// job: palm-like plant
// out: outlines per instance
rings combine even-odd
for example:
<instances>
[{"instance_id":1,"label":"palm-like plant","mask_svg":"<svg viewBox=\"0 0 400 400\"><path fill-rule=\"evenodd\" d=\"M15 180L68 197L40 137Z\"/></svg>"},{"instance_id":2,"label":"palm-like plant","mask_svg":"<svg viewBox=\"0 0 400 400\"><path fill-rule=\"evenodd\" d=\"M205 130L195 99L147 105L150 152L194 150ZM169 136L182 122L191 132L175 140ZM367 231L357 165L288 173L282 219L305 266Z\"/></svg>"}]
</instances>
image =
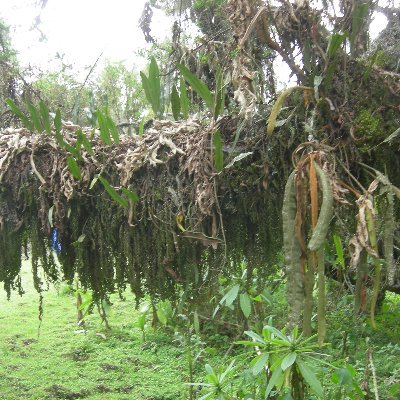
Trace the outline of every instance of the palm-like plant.
<instances>
[{"instance_id":1,"label":"palm-like plant","mask_svg":"<svg viewBox=\"0 0 400 400\"><path fill-rule=\"evenodd\" d=\"M256 375L265 369L267 380L264 398L270 398L274 388L281 393L287 393L288 397L284 398L304 399L308 391L310 390L319 397L323 397L323 390L322 385L314 370L316 365L321 364L331 365L320 358L328 356L316 351L318 345L315 339L317 335L306 337L300 334L297 325L293 330L290 336L270 325L265 325L262 331L262 336L252 331L246 331L245 334L250 337L253 341L240 341L236 343L257 347L257 357L254 358L251 364L253 374Z\"/></svg>"}]
</instances>

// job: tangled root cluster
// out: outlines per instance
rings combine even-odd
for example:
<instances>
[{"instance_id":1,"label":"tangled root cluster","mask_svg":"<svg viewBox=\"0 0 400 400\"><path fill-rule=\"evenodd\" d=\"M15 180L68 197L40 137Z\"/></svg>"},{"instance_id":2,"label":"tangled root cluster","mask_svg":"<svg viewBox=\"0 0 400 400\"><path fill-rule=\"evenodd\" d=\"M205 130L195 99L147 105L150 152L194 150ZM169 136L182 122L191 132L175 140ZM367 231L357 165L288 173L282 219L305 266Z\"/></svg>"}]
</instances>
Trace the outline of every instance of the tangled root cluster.
<instances>
[{"instance_id":1,"label":"tangled root cluster","mask_svg":"<svg viewBox=\"0 0 400 400\"><path fill-rule=\"evenodd\" d=\"M198 292L228 266L230 271L245 258L252 265L265 263L267 253L275 253L279 239L279 224L267 222L279 216L280 202L267 194L266 181L268 174L260 164L260 155L258 151L218 175L214 169L212 154L212 130L196 121L178 123L170 121L156 121L143 137L122 136L118 145L106 146L92 129L81 128L92 144L93 156L82 150L82 160L78 161L82 178L76 181L67 165L67 151L58 145L54 135L43 133L32 133L25 129L7 129L0 134L0 278L8 294L14 289L22 291L20 278L21 256L30 253L35 285L40 292L43 276L50 281L66 280L70 282L77 276L84 288L92 289L98 299L130 286L138 301L146 293L159 298L173 298L178 285L190 286ZM96 178L100 174L118 191L123 187L136 192L141 200L124 208L114 200ZM76 126L63 125L64 140L73 146L76 141ZM232 126L221 126L221 133L232 136ZM254 136L254 150L258 141ZM275 217L270 209L276 209ZM56 234L58 243L53 242Z\"/></svg>"}]
</instances>

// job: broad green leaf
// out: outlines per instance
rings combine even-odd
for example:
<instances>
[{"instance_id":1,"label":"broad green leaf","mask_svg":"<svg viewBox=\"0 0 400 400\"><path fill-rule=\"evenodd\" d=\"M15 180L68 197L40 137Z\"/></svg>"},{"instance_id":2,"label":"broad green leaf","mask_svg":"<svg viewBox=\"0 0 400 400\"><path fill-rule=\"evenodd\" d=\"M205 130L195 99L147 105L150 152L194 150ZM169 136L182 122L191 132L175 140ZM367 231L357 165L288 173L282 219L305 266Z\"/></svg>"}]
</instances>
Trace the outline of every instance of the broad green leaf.
<instances>
[{"instance_id":1,"label":"broad green leaf","mask_svg":"<svg viewBox=\"0 0 400 400\"><path fill-rule=\"evenodd\" d=\"M267 399L269 396L271 392L274 387L278 382L283 373L282 369L279 367L277 367L273 372L268 383L265 393L265 398Z\"/></svg>"},{"instance_id":2,"label":"broad green leaf","mask_svg":"<svg viewBox=\"0 0 400 400\"><path fill-rule=\"evenodd\" d=\"M82 159L81 153L82 137L83 136L77 135L77 139L75 145L75 149L77 153L77 159L80 160Z\"/></svg>"},{"instance_id":3,"label":"broad green leaf","mask_svg":"<svg viewBox=\"0 0 400 400\"><path fill-rule=\"evenodd\" d=\"M184 119L188 119L189 117L189 100L187 94L186 85L184 79L181 78L180 81L180 95L181 109L183 116Z\"/></svg>"},{"instance_id":4,"label":"broad green leaf","mask_svg":"<svg viewBox=\"0 0 400 400\"><path fill-rule=\"evenodd\" d=\"M160 82L159 69L155 57L153 56L150 63L148 80L151 99L152 99L152 104L153 110L156 115L159 113L160 109L161 84Z\"/></svg>"},{"instance_id":5,"label":"broad green leaf","mask_svg":"<svg viewBox=\"0 0 400 400\"><path fill-rule=\"evenodd\" d=\"M336 258L340 265L343 269L345 268L345 264L343 248L340 236L335 233L333 236L335 247L336 255L337 257Z\"/></svg>"},{"instance_id":6,"label":"broad green leaf","mask_svg":"<svg viewBox=\"0 0 400 400\"><path fill-rule=\"evenodd\" d=\"M251 313L251 301L249 295L246 293L241 293L240 296L239 301L240 299L240 306L243 313L246 318L247 319L248 319Z\"/></svg>"},{"instance_id":7,"label":"broad green leaf","mask_svg":"<svg viewBox=\"0 0 400 400\"><path fill-rule=\"evenodd\" d=\"M33 123L35 128L38 132L42 132L44 130L41 122L39 114L34 105L28 101L26 104L29 112L32 118Z\"/></svg>"},{"instance_id":8,"label":"broad green leaf","mask_svg":"<svg viewBox=\"0 0 400 400\"><path fill-rule=\"evenodd\" d=\"M8 98L5 101L8 106L13 113L20 119L25 127L32 132L33 130L34 132L34 124L30 120L19 108L14 102L12 99Z\"/></svg>"},{"instance_id":9,"label":"broad green leaf","mask_svg":"<svg viewBox=\"0 0 400 400\"><path fill-rule=\"evenodd\" d=\"M268 363L269 357L269 353L262 353L253 360L251 364L252 368L251 370L253 374L254 375L258 375L261 371L265 369L266 364Z\"/></svg>"},{"instance_id":10,"label":"broad green leaf","mask_svg":"<svg viewBox=\"0 0 400 400\"><path fill-rule=\"evenodd\" d=\"M291 367L296 360L297 356L296 352L292 352L288 354L287 355L282 361L281 366L281 367L284 372L287 368Z\"/></svg>"},{"instance_id":11,"label":"broad green leaf","mask_svg":"<svg viewBox=\"0 0 400 400\"><path fill-rule=\"evenodd\" d=\"M206 372L210 375L215 375L214 371L210 364L205 364L205 368Z\"/></svg>"},{"instance_id":12,"label":"broad green leaf","mask_svg":"<svg viewBox=\"0 0 400 400\"><path fill-rule=\"evenodd\" d=\"M61 134L62 125L61 114L60 110L58 108L57 110L54 119L54 124L56 132L56 134Z\"/></svg>"},{"instance_id":13,"label":"broad green leaf","mask_svg":"<svg viewBox=\"0 0 400 400\"><path fill-rule=\"evenodd\" d=\"M332 34L329 40L327 51L327 55L331 58L334 57L336 53L344 41L346 39L347 35L346 33L336 33Z\"/></svg>"},{"instance_id":14,"label":"broad green leaf","mask_svg":"<svg viewBox=\"0 0 400 400\"><path fill-rule=\"evenodd\" d=\"M113 139L116 144L119 144L119 134L118 129L115 124L111 117L107 115L106 117L106 121L109 132L110 132Z\"/></svg>"},{"instance_id":15,"label":"broad green leaf","mask_svg":"<svg viewBox=\"0 0 400 400\"><path fill-rule=\"evenodd\" d=\"M103 141L106 145L111 145L111 141L110 132L108 128L108 126L106 118L99 109L96 113L99 125L100 131L100 136Z\"/></svg>"},{"instance_id":16,"label":"broad green leaf","mask_svg":"<svg viewBox=\"0 0 400 400\"><path fill-rule=\"evenodd\" d=\"M215 167L218 172L222 172L224 165L222 146L222 141L221 136L219 131L218 130L213 134L214 154L214 161Z\"/></svg>"},{"instance_id":17,"label":"broad green leaf","mask_svg":"<svg viewBox=\"0 0 400 400\"><path fill-rule=\"evenodd\" d=\"M146 98L152 107L153 109L153 106L150 88L149 81L146 75L141 71L140 73L142 84L142 86L144 90Z\"/></svg>"},{"instance_id":18,"label":"broad green leaf","mask_svg":"<svg viewBox=\"0 0 400 400\"><path fill-rule=\"evenodd\" d=\"M310 367L299 358L297 358L296 362L301 374L305 381L310 387L317 395L322 397L323 393L323 389L321 384L320 382Z\"/></svg>"},{"instance_id":19,"label":"broad green leaf","mask_svg":"<svg viewBox=\"0 0 400 400\"><path fill-rule=\"evenodd\" d=\"M236 284L238 285L234 285L223 297L220 302L220 304L223 304L225 302L226 305L229 306L236 300L239 291L240 285Z\"/></svg>"},{"instance_id":20,"label":"broad green leaf","mask_svg":"<svg viewBox=\"0 0 400 400\"><path fill-rule=\"evenodd\" d=\"M290 339L284 334L280 331L274 327L269 325L265 325L263 329L263 330L267 330L274 334L275 336L279 338L283 341L287 343L291 342L290 341Z\"/></svg>"},{"instance_id":21,"label":"broad green leaf","mask_svg":"<svg viewBox=\"0 0 400 400\"><path fill-rule=\"evenodd\" d=\"M98 176L98 178L103 185L105 189L112 198L115 201L124 207L126 207L128 206L128 202L118 194L116 190L112 187L106 179L100 176Z\"/></svg>"},{"instance_id":22,"label":"broad green leaf","mask_svg":"<svg viewBox=\"0 0 400 400\"><path fill-rule=\"evenodd\" d=\"M162 325L166 326L167 324L167 318L162 308L160 308L156 311L158 319Z\"/></svg>"},{"instance_id":23,"label":"broad green leaf","mask_svg":"<svg viewBox=\"0 0 400 400\"><path fill-rule=\"evenodd\" d=\"M244 334L250 337L256 341L256 342L260 343L265 344L265 342L263 338L259 335L256 333L252 331L245 331Z\"/></svg>"},{"instance_id":24,"label":"broad green leaf","mask_svg":"<svg viewBox=\"0 0 400 400\"><path fill-rule=\"evenodd\" d=\"M81 174L80 169L74 157L70 156L68 156L67 159L67 163L70 171L74 178L79 180L80 178L81 180Z\"/></svg>"},{"instance_id":25,"label":"broad green leaf","mask_svg":"<svg viewBox=\"0 0 400 400\"><path fill-rule=\"evenodd\" d=\"M179 120L180 118L181 105L181 101L177 90L175 85L173 85L171 93L171 106L173 115L175 120Z\"/></svg>"},{"instance_id":26,"label":"broad green leaf","mask_svg":"<svg viewBox=\"0 0 400 400\"><path fill-rule=\"evenodd\" d=\"M223 373L221 373L219 381L220 383L224 381L225 377L229 374L232 373L235 368L234 367L235 360L232 360L228 367L225 369Z\"/></svg>"},{"instance_id":27,"label":"broad green leaf","mask_svg":"<svg viewBox=\"0 0 400 400\"><path fill-rule=\"evenodd\" d=\"M122 188L122 192L126 195L128 199L132 201L133 203L137 203L139 201L139 197L138 195L135 191L124 188Z\"/></svg>"},{"instance_id":28,"label":"broad green leaf","mask_svg":"<svg viewBox=\"0 0 400 400\"><path fill-rule=\"evenodd\" d=\"M195 92L203 99L206 105L210 111L213 111L213 96L211 92L207 86L195 75L191 72L190 72L188 68L181 64L177 64L177 66L184 78L190 85Z\"/></svg>"},{"instance_id":29,"label":"broad green leaf","mask_svg":"<svg viewBox=\"0 0 400 400\"><path fill-rule=\"evenodd\" d=\"M356 2L352 14L352 21L350 39L350 50L353 55L354 53L357 38L359 34L365 19L368 14L370 5L369 2L360 3L362 2Z\"/></svg>"},{"instance_id":30,"label":"broad green leaf","mask_svg":"<svg viewBox=\"0 0 400 400\"><path fill-rule=\"evenodd\" d=\"M277 99L272 108L271 113L268 119L267 126L267 134L270 135L272 134L276 125L276 121L279 114L283 106L284 102L289 95L296 90L314 90L309 87L303 86L295 86L287 89L282 92Z\"/></svg>"},{"instance_id":31,"label":"broad green leaf","mask_svg":"<svg viewBox=\"0 0 400 400\"><path fill-rule=\"evenodd\" d=\"M51 134L51 126L50 119L49 110L46 104L42 101L41 100L39 105L40 107L40 112L41 118L43 122L43 126L47 133L50 134Z\"/></svg>"}]
</instances>

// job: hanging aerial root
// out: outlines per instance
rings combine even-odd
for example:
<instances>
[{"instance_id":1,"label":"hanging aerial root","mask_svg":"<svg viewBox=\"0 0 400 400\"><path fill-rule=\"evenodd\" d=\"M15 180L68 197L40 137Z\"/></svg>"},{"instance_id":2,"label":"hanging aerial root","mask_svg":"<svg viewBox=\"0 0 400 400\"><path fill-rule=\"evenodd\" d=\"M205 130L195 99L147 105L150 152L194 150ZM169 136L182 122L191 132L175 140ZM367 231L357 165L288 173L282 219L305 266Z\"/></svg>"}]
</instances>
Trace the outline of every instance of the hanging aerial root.
<instances>
[{"instance_id":1,"label":"hanging aerial root","mask_svg":"<svg viewBox=\"0 0 400 400\"><path fill-rule=\"evenodd\" d=\"M329 227L330 221L332 217L333 209L333 196L331 186L328 178L321 168L314 162L316 172L318 177L321 182L323 197L319 216L317 224L308 245L308 249L311 251L316 251L322 247L326 237Z\"/></svg>"},{"instance_id":2,"label":"hanging aerial root","mask_svg":"<svg viewBox=\"0 0 400 400\"><path fill-rule=\"evenodd\" d=\"M301 268L301 249L295 233L296 229L295 223L297 207L295 188L295 177L296 171L293 171L289 177L286 184L285 189L282 212L283 226L283 236L285 260L287 279L287 286L288 300L290 311L288 321L288 326L289 330L299 323L303 307L304 299L303 274Z\"/></svg>"}]
</instances>

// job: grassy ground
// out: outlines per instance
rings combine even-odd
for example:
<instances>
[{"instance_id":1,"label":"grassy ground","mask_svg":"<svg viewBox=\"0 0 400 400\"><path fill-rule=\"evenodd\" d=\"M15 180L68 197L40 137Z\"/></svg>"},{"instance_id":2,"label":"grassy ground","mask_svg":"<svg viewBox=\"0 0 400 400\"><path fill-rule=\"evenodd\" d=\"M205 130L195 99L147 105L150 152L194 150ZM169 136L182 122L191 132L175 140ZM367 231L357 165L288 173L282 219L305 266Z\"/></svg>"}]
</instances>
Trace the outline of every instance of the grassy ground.
<instances>
[{"instance_id":1,"label":"grassy ground","mask_svg":"<svg viewBox=\"0 0 400 400\"><path fill-rule=\"evenodd\" d=\"M112 328L110 332L106 332L97 314L88 316L86 323L87 333L78 333L77 318L75 299L72 295L59 294L56 289L52 288L44 294L44 312L43 321L39 330L38 311L38 295L32 287L29 275L29 268L25 268L23 277L26 294L21 297L14 293L8 302L4 293L0 291L0 400L33 399L80 399L97 400L104 399L117 400L132 399L163 400L183 398L183 393L187 390L183 383L187 379L183 349L173 342L171 337L159 332L149 329L145 344L142 343L141 331L131 326L135 318L132 295L127 294L127 302L121 302L116 296L112 298L112 313L109 321Z\"/></svg>"}]
</instances>

